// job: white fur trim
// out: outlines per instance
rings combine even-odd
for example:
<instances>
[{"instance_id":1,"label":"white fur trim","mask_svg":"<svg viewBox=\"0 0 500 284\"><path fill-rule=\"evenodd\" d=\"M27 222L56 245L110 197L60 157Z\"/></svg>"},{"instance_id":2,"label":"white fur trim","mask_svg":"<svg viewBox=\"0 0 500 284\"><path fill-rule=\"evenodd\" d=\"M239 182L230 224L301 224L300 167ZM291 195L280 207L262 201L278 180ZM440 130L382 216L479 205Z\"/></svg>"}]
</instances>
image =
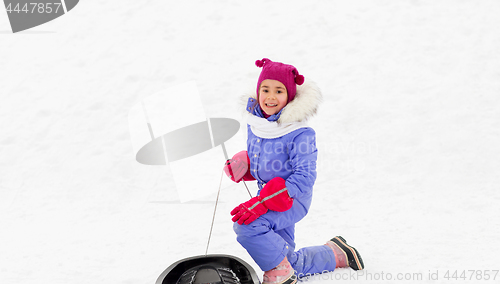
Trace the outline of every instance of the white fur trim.
<instances>
[{"instance_id":1,"label":"white fur trim","mask_svg":"<svg viewBox=\"0 0 500 284\"><path fill-rule=\"evenodd\" d=\"M309 119L316 114L320 103L322 102L322 96L320 91L316 84L310 81L306 81L303 85L297 86L297 90L295 98L291 102L286 105L281 114L279 120L278 118L278 123L285 123L298 122Z\"/></svg>"}]
</instances>

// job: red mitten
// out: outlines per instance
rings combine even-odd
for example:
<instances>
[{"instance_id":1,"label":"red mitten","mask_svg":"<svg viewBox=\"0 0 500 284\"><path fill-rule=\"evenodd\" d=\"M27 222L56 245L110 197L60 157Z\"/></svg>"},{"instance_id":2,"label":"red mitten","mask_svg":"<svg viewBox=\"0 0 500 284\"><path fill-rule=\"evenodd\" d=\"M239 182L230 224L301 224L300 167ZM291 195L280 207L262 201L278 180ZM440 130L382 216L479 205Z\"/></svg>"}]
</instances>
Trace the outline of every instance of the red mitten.
<instances>
[{"instance_id":1,"label":"red mitten","mask_svg":"<svg viewBox=\"0 0 500 284\"><path fill-rule=\"evenodd\" d=\"M257 196L244 203L241 204L235 208L231 211L231 215L234 215L232 219L233 223L237 221L241 226L243 224L247 225L256 220L260 216L266 213L268 210L261 202L259 199L260 196Z\"/></svg>"},{"instance_id":2,"label":"red mitten","mask_svg":"<svg viewBox=\"0 0 500 284\"><path fill-rule=\"evenodd\" d=\"M241 151L234 155L232 159L227 160L224 167L224 171L229 178L233 181L238 183L242 180L249 181L255 180L255 178L251 175L250 170L250 161L248 156L247 151Z\"/></svg>"},{"instance_id":3,"label":"red mitten","mask_svg":"<svg viewBox=\"0 0 500 284\"><path fill-rule=\"evenodd\" d=\"M292 207L293 203L293 199L290 197L286 187L286 184L284 179L280 177L275 177L268 182L262 189L260 193L261 201L264 205L267 208L274 211L283 212L288 210Z\"/></svg>"},{"instance_id":4,"label":"red mitten","mask_svg":"<svg viewBox=\"0 0 500 284\"><path fill-rule=\"evenodd\" d=\"M231 215L234 215L232 219L233 223L237 221L239 225L243 224L247 225L256 220L260 216L264 214L269 210L281 212L289 210L293 204L293 200L289 195L283 178L277 177L267 183L261 191L259 196L253 198L246 202L239 205L231 211Z\"/></svg>"}]
</instances>

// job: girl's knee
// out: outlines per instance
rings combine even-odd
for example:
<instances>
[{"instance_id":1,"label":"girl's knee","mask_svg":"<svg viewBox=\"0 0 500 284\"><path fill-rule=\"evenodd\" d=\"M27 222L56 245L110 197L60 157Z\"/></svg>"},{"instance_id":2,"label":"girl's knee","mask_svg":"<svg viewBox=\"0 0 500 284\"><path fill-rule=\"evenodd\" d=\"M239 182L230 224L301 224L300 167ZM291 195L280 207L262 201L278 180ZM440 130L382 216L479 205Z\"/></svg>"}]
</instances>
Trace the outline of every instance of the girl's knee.
<instances>
[{"instance_id":1,"label":"girl's knee","mask_svg":"<svg viewBox=\"0 0 500 284\"><path fill-rule=\"evenodd\" d=\"M233 229L236 234L239 235L241 234L241 226L243 225L240 225L236 222L234 222L233 225Z\"/></svg>"},{"instance_id":2,"label":"girl's knee","mask_svg":"<svg viewBox=\"0 0 500 284\"><path fill-rule=\"evenodd\" d=\"M264 220L261 220L260 218L248 225L240 225L236 222L234 222L233 227L234 232L239 236L250 236L259 235L271 230L269 223Z\"/></svg>"}]
</instances>

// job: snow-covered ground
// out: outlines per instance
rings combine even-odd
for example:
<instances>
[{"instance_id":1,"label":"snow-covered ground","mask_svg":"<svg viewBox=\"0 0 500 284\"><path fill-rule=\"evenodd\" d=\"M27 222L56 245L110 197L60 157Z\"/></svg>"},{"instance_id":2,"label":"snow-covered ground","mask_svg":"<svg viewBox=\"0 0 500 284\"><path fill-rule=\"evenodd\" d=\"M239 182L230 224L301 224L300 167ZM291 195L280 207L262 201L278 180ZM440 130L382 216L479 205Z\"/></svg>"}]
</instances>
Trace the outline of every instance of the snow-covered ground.
<instances>
[{"instance_id":1,"label":"snow-covered ground","mask_svg":"<svg viewBox=\"0 0 500 284\"><path fill-rule=\"evenodd\" d=\"M499 27L500 2L495 0L303 1L83 1L65 16L25 32L12 35L6 13L0 19L0 283L138 283L151 284L171 262L205 252L216 193L202 200L179 204L171 172L167 166L148 166L136 163L127 118L129 110L142 99L179 83L196 80L207 116L242 119L238 105L239 96L253 88L260 70L253 62L264 57L295 65L306 78L314 80L321 88L326 100L312 123L318 135L319 166L313 205L307 217L296 225L298 247L321 244L340 233L362 253L367 269L361 276L343 268L307 283L340 283L344 282L403 283L395 278L413 278L419 283L500 283L500 274L486 282L484 275L500 268L500 36ZM262 273L234 237L229 211L248 196L242 184L233 184L224 177L209 253L226 253L241 257ZM245 148L244 126L226 145L230 155ZM188 116L191 96L172 96L172 107L185 107ZM444 278L446 272L465 271L467 280Z\"/></svg>"}]
</instances>

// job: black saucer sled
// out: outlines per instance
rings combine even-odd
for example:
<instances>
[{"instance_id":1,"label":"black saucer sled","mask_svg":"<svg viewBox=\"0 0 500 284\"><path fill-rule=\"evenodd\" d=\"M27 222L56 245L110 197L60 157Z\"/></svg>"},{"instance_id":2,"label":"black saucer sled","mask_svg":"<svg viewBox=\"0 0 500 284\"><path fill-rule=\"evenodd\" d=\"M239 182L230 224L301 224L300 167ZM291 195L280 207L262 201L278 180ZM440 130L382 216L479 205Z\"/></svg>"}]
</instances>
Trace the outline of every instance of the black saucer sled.
<instances>
[{"instance_id":1,"label":"black saucer sled","mask_svg":"<svg viewBox=\"0 0 500 284\"><path fill-rule=\"evenodd\" d=\"M244 284L261 284L254 269L247 263L239 258L229 255L215 254L213 255L205 255L186 258L178 261L169 266L157 279L156 284Z\"/></svg>"}]
</instances>

